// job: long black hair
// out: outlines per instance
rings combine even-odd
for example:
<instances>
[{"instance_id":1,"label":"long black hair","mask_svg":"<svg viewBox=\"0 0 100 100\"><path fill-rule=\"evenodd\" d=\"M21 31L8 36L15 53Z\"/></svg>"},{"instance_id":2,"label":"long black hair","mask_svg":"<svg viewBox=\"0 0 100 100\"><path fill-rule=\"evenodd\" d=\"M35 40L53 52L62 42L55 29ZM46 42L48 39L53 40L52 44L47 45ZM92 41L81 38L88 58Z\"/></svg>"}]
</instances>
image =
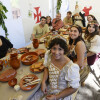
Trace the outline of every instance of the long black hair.
<instances>
[{"instance_id":1,"label":"long black hair","mask_svg":"<svg viewBox=\"0 0 100 100\"><path fill-rule=\"evenodd\" d=\"M87 25L85 32L85 38L90 37L86 40L90 41L95 35L99 35L99 28L98 24L93 21ZM90 25L94 25L95 31L90 34L88 30L88 27L90 27Z\"/></svg>"}]
</instances>

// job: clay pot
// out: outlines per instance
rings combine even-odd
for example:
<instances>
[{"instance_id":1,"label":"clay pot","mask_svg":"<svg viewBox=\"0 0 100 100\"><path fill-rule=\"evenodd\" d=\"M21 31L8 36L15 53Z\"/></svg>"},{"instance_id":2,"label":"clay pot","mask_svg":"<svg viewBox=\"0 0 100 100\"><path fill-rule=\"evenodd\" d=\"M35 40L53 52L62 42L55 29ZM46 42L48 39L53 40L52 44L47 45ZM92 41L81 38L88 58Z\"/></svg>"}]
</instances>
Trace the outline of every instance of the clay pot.
<instances>
[{"instance_id":1,"label":"clay pot","mask_svg":"<svg viewBox=\"0 0 100 100\"><path fill-rule=\"evenodd\" d=\"M14 78L10 80L9 79L8 84L9 86L13 87L17 84L17 80L18 79Z\"/></svg>"},{"instance_id":2,"label":"clay pot","mask_svg":"<svg viewBox=\"0 0 100 100\"><path fill-rule=\"evenodd\" d=\"M3 68L3 62L4 61L0 60L0 72Z\"/></svg>"},{"instance_id":3,"label":"clay pot","mask_svg":"<svg viewBox=\"0 0 100 100\"><path fill-rule=\"evenodd\" d=\"M10 54L10 58L9 63L12 68L17 69L20 67L20 61L17 57L18 54L16 53L12 54Z\"/></svg>"},{"instance_id":4,"label":"clay pot","mask_svg":"<svg viewBox=\"0 0 100 100\"><path fill-rule=\"evenodd\" d=\"M33 46L36 50L38 48L39 44L39 43L38 39L33 39Z\"/></svg>"}]
</instances>

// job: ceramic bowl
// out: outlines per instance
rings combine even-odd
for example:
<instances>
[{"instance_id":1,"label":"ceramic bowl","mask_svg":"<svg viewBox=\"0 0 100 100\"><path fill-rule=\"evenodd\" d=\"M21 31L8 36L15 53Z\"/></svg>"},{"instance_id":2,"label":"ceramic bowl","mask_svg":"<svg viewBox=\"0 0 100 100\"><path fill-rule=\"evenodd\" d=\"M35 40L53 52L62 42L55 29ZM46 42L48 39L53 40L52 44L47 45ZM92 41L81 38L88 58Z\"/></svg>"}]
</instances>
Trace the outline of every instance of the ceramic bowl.
<instances>
[{"instance_id":1,"label":"ceramic bowl","mask_svg":"<svg viewBox=\"0 0 100 100\"><path fill-rule=\"evenodd\" d=\"M14 78L10 80L9 79L8 84L9 86L13 87L17 84L17 80L18 79Z\"/></svg>"},{"instance_id":2,"label":"ceramic bowl","mask_svg":"<svg viewBox=\"0 0 100 100\"><path fill-rule=\"evenodd\" d=\"M26 53L21 56L21 60L22 64L27 65L31 65L36 62L37 62L39 58L37 53L35 52L30 52Z\"/></svg>"}]
</instances>

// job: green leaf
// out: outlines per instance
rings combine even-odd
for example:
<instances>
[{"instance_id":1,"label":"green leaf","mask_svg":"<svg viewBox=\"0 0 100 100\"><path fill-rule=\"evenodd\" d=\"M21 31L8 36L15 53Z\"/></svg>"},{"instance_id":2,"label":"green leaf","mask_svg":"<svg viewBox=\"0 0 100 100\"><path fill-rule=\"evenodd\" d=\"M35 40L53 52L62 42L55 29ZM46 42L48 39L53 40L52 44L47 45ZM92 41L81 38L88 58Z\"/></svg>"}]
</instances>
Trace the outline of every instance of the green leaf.
<instances>
[{"instance_id":1,"label":"green leaf","mask_svg":"<svg viewBox=\"0 0 100 100\"><path fill-rule=\"evenodd\" d=\"M5 8L7 7L3 5L1 1L0 2L0 25L3 29L5 31L5 35L7 38L8 34L7 31L8 33L8 31L4 21L4 19L7 19L7 16L4 14L8 12L7 8Z\"/></svg>"}]
</instances>

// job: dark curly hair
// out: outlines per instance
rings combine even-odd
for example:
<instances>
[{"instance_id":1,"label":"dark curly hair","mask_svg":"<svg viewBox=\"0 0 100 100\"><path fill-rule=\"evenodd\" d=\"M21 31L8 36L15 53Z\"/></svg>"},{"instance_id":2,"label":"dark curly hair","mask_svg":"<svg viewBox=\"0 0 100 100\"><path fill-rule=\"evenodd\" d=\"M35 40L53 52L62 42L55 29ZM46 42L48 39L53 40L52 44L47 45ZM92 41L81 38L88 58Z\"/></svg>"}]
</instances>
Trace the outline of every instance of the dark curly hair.
<instances>
[{"instance_id":1,"label":"dark curly hair","mask_svg":"<svg viewBox=\"0 0 100 100\"><path fill-rule=\"evenodd\" d=\"M80 36L77 36L79 37L75 40L74 45L76 45L78 41L82 41L81 40L84 42L83 38L82 37L82 28L78 25L72 25L71 28L73 27L77 28L77 29L79 32ZM69 44L72 45L73 41L74 40L70 38L69 40Z\"/></svg>"},{"instance_id":2,"label":"dark curly hair","mask_svg":"<svg viewBox=\"0 0 100 100\"><path fill-rule=\"evenodd\" d=\"M93 22L89 23L86 28L85 33L85 38L89 37L88 40L89 42L95 35L99 35L99 28L97 24L95 22L94 24L94 20ZM94 25L95 31L94 32L90 34L88 30L88 27L90 27L90 25Z\"/></svg>"},{"instance_id":3,"label":"dark curly hair","mask_svg":"<svg viewBox=\"0 0 100 100\"><path fill-rule=\"evenodd\" d=\"M64 49L64 53L65 55L68 51L68 47L66 42L64 42L66 41L60 38L56 38L52 40L51 41L49 44L48 49L50 50L54 45L58 45L62 48Z\"/></svg>"}]
</instances>

